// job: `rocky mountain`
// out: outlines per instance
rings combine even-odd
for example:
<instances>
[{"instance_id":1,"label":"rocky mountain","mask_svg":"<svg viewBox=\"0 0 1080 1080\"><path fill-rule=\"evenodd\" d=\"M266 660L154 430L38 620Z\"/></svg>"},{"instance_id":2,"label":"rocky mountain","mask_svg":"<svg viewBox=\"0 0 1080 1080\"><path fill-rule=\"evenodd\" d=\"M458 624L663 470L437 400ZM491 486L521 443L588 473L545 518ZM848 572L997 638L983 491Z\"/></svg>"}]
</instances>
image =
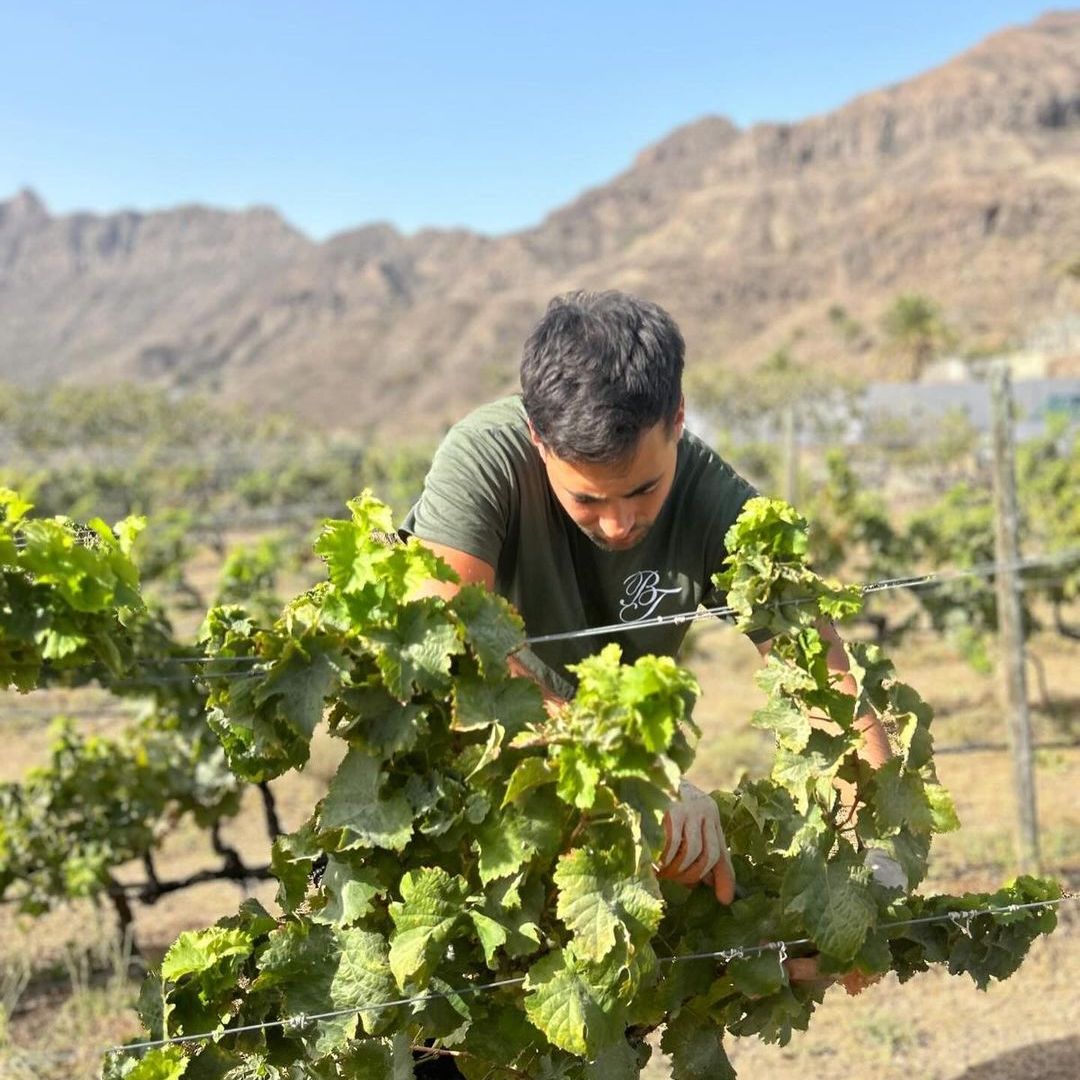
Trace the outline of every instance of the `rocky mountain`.
<instances>
[{"instance_id":1,"label":"rocky mountain","mask_svg":"<svg viewBox=\"0 0 1080 1080\"><path fill-rule=\"evenodd\" d=\"M53 216L31 191L0 203L0 377L19 381L140 379L177 387L210 390L261 409L294 411L325 427L369 431L391 440L436 431L470 405L515 385L519 344L551 295L571 287L621 288L657 299L684 327L691 365L749 367L783 344L808 363L887 377L891 362L878 341L880 314L901 291L921 291L939 302L962 345L990 349L1018 339L1038 323L1080 310L1080 282L1063 271L1080 260L1080 11L1047 14L1029 26L1004 30L935 70L795 124L759 124L743 131L717 116L689 124L642 152L624 173L552 213L537 228L497 237L439 229L403 235L387 225L369 225L316 244L264 207L234 214L192 205L158 213Z\"/></svg>"}]
</instances>

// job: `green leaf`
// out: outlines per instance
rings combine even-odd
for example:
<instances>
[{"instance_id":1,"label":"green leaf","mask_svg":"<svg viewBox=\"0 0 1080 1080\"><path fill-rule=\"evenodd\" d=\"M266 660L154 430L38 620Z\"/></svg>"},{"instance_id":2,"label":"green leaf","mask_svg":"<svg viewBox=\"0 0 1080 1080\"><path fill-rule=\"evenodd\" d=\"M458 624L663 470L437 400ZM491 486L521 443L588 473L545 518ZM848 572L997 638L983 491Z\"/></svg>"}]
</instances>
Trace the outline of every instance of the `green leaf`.
<instances>
[{"instance_id":1,"label":"green leaf","mask_svg":"<svg viewBox=\"0 0 1080 1080\"><path fill-rule=\"evenodd\" d=\"M485 953L485 960L490 967L496 966L493 961L495 950L502 948L509 958L519 958L533 954L540 948L541 934L539 924L543 916L544 893L539 881L533 880L523 886L518 878L507 878L496 882L487 890L482 911L472 909L469 913L475 925Z\"/></svg>"},{"instance_id":2,"label":"green leaf","mask_svg":"<svg viewBox=\"0 0 1080 1080\"><path fill-rule=\"evenodd\" d=\"M940 833L952 831L960 828L960 821L952 798L948 791L942 785L935 783L926 783L925 788L925 794L930 807L933 831Z\"/></svg>"},{"instance_id":3,"label":"green leaf","mask_svg":"<svg viewBox=\"0 0 1080 1080\"><path fill-rule=\"evenodd\" d=\"M560 857L553 879L559 890L556 913L574 936L574 950L583 960L599 962L613 950L623 933L627 941L646 942L658 928L663 912L663 904L654 873L648 865L635 867L632 849L596 851L576 848Z\"/></svg>"},{"instance_id":4,"label":"green leaf","mask_svg":"<svg viewBox=\"0 0 1080 1080\"><path fill-rule=\"evenodd\" d=\"M496 951L506 944L509 936L506 928L499 922L489 916L475 910L471 910L469 916L473 923L484 954L485 962L490 967L495 967L494 960Z\"/></svg>"},{"instance_id":5,"label":"green leaf","mask_svg":"<svg viewBox=\"0 0 1080 1080\"><path fill-rule=\"evenodd\" d=\"M399 999L400 995L389 960L387 942L381 935L360 929L351 928L338 931L337 936L340 958L330 986L330 999L334 1009L343 1009L364 1004L373 1006ZM389 1030L400 1021L399 1009L371 1008L359 1010L360 1023L368 1034L376 1034Z\"/></svg>"},{"instance_id":6,"label":"green leaf","mask_svg":"<svg viewBox=\"0 0 1080 1080\"><path fill-rule=\"evenodd\" d=\"M460 676L455 682L453 698L453 730L474 731L499 723L511 737L526 729L529 724L542 720L544 716L543 703L539 687L531 680L523 678L511 678L495 682Z\"/></svg>"},{"instance_id":7,"label":"green leaf","mask_svg":"<svg viewBox=\"0 0 1080 1080\"><path fill-rule=\"evenodd\" d=\"M511 775L502 803L503 807L519 803L524 795L535 788L556 781L557 775L546 758L538 757L528 757L518 763Z\"/></svg>"},{"instance_id":8,"label":"green leaf","mask_svg":"<svg viewBox=\"0 0 1080 1080\"><path fill-rule=\"evenodd\" d=\"M770 950L735 959L727 965L726 973L738 990L749 997L762 997L777 991L787 984L787 979L777 952Z\"/></svg>"},{"instance_id":9,"label":"green leaf","mask_svg":"<svg viewBox=\"0 0 1080 1080\"><path fill-rule=\"evenodd\" d=\"M834 790L832 781L853 745L845 735L830 735L820 730L813 730L806 748L799 754L780 747L777 751L771 777L790 792L799 811L806 814L811 798L825 804L832 804Z\"/></svg>"},{"instance_id":10,"label":"green leaf","mask_svg":"<svg viewBox=\"0 0 1080 1080\"><path fill-rule=\"evenodd\" d=\"M380 873L373 867L362 865L355 866L341 855L329 855L320 885L327 897L326 905L311 914L312 921L344 927L369 914L376 909L374 901L385 892Z\"/></svg>"},{"instance_id":11,"label":"green leaf","mask_svg":"<svg viewBox=\"0 0 1080 1080\"><path fill-rule=\"evenodd\" d=\"M161 973L164 979L175 982L185 975L202 973L214 969L223 958L233 956L245 957L251 953L253 943L250 933L239 929L210 928L206 930L182 932L162 960Z\"/></svg>"},{"instance_id":12,"label":"green leaf","mask_svg":"<svg viewBox=\"0 0 1080 1080\"><path fill-rule=\"evenodd\" d=\"M413 983L425 985L444 954L446 943L455 932L464 913L468 884L462 877L453 877L440 868L426 868L404 873L400 885L402 900L389 905L389 913L396 929L391 938L389 961L394 975L402 989Z\"/></svg>"},{"instance_id":13,"label":"green leaf","mask_svg":"<svg viewBox=\"0 0 1080 1080\"><path fill-rule=\"evenodd\" d=\"M505 673L507 657L521 646L524 640L524 621L507 600L480 585L467 585L462 587L450 602L451 609L461 621L467 641L475 650L483 675L496 676Z\"/></svg>"},{"instance_id":14,"label":"green leaf","mask_svg":"<svg viewBox=\"0 0 1080 1080\"><path fill-rule=\"evenodd\" d=\"M623 1037L624 1025L619 1001L613 989L598 978L593 969L576 958L570 950L558 949L532 964L525 981L525 1007L529 1020L556 1046L578 1056L593 1058Z\"/></svg>"},{"instance_id":15,"label":"green leaf","mask_svg":"<svg viewBox=\"0 0 1080 1080\"><path fill-rule=\"evenodd\" d=\"M351 749L343 760L331 782L319 816L320 830L345 829L342 848L373 847L404 850L412 834L412 810L404 794L399 791L384 799L379 793L384 780L379 763L362 751Z\"/></svg>"},{"instance_id":16,"label":"green leaf","mask_svg":"<svg viewBox=\"0 0 1080 1080\"><path fill-rule=\"evenodd\" d=\"M9 529L20 522L33 507L33 503L26 500L19 492L7 487L0 487L0 524Z\"/></svg>"},{"instance_id":17,"label":"green leaf","mask_svg":"<svg viewBox=\"0 0 1080 1080\"><path fill-rule=\"evenodd\" d=\"M307 923L289 922L269 935L269 940L258 961L260 972L252 987L256 990L278 987L283 991L286 1014L292 1016L320 1016L337 1010L342 1005L332 997L332 988L341 959L343 938L327 927ZM358 1021L356 1012L315 1020L298 1032L318 1057L338 1049L354 1036Z\"/></svg>"},{"instance_id":18,"label":"green leaf","mask_svg":"<svg viewBox=\"0 0 1080 1080\"><path fill-rule=\"evenodd\" d=\"M386 758L412 750L426 729L430 710L426 705L415 702L400 702L382 686L364 686L347 689L341 693L331 721L334 735L346 737L351 744L367 751L375 757Z\"/></svg>"},{"instance_id":19,"label":"green leaf","mask_svg":"<svg viewBox=\"0 0 1080 1080\"><path fill-rule=\"evenodd\" d=\"M815 850L802 850L790 864L783 878L782 897L786 911L802 913L809 934L822 952L840 962L852 960L862 946L868 932L877 922L877 908L869 888L870 873L859 855L846 845L842 845L841 852L826 863Z\"/></svg>"},{"instance_id":20,"label":"green leaf","mask_svg":"<svg viewBox=\"0 0 1080 1080\"><path fill-rule=\"evenodd\" d=\"M148 1051L131 1070L115 1074L124 1077L124 1080L177 1080L184 1075L191 1060L180 1046L170 1046L154 1048Z\"/></svg>"},{"instance_id":21,"label":"green leaf","mask_svg":"<svg viewBox=\"0 0 1080 1080\"><path fill-rule=\"evenodd\" d=\"M558 748L557 760L559 771L557 790L559 797L568 804L584 810L591 809L596 801L597 786L601 779L601 772L595 760L595 756L588 748L570 745Z\"/></svg>"},{"instance_id":22,"label":"green leaf","mask_svg":"<svg viewBox=\"0 0 1080 1080\"><path fill-rule=\"evenodd\" d=\"M382 1039L359 1039L351 1044L347 1053L338 1064L338 1075L341 1080L395 1080L392 1044ZM401 1080L414 1080L410 1073L402 1073ZM411 1073L411 1061L409 1067Z\"/></svg>"},{"instance_id":23,"label":"green leaf","mask_svg":"<svg viewBox=\"0 0 1080 1080\"><path fill-rule=\"evenodd\" d=\"M900 758L893 758L885 763L873 773L873 808L878 827L886 833L907 826L918 832L929 832L932 826L931 809L921 776L905 769Z\"/></svg>"},{"instance_id":24,"label":"green leaf","mask_svg":"<svg viewBox=\"0 0 1080 1080\"><path fill-rule=\"evenodd\" d=\"M594 1060L585 1066L582 1080L639 1080L642 1063L633 1048L623 1039L604 1049Z\"/></svg>"},{"instance_id":25,"label":"green leaf","mask_svg":"<svg viewBox=\"0 0 1080 1080\"><path fill-rule=\"evenodd\" d=\"M497 879L515 875L536 856L551 858L558 848L563 817L559 803L550 792L541 789L533 792L523 806L492 813L476 831L474 845L479 854L479 873L481 882L486 885Z\"/></svg>"},{"instance_id":26,"label":"green leaf","mask_svg":"<svg viewBox=\"0 0 1080 1080\"><path fill-rule=\"evenodd\" d=\"M387 688L400 700L405 701L417 690L446 692L449 688L451 657L462 652L464 648L453 625L435 600L422 600L406 604L398 609L392 626L371 628L367 635L375 648L378 665L386 681Z\"/></svg>"},{"instance_id":27,"label":"green leaf","mask_svg":"<svg viewBox=\"0 0 1080 1080\"><path fill-rule=\"evenodd\" d=\"M337 683L340 675L342 659L339 651L321 642L309 639L289 645L284 655L275 661L270 671L259 684L254 695L255 704L260 705L277 698L282 718L305 740L310 740L316 727L322 721L325 700Z\"/></svg>"},{"instance_id":28,"label":"green leaf","mask_svg":"<svg viewBox=\"0 0 1080 1080\"><path fill-rule=\"evenodd\" d=\"M804 750L811 735L812 727L809 719L804 710L797 708L788 699L772 700L764 707L755 711L751 717L751 724L756 727L773 731L780 746L790 751L797 753Z\"/></svg>"},{"instance_id":29,"label":"green leaf","mask_svg":"<svg viewBox=\"0 0 1080 1080\"><path fill-rule=\"evenodd\" d=\"M295 833L279 835L274 841L271 851L271 869L279 884L277 896L278 902L287 913L295 910L305 899L310 878L318 850L310 820Z\"/></svg>"},{"instance_id":30,"label":"green leaf","mask_svg":"<svg viewBox=\"0 0 1080 1080\"><path fill-rule=\"evenodd\" d=\"M689 1002L666 1025L661 1041L661 1050L672 1059L672 1080L735 1080L736 1074L730 1063L723 1044L723 1028L712 1021L707 1012L694 1008L694 1002Z\"/></svg>"}]
</instances>

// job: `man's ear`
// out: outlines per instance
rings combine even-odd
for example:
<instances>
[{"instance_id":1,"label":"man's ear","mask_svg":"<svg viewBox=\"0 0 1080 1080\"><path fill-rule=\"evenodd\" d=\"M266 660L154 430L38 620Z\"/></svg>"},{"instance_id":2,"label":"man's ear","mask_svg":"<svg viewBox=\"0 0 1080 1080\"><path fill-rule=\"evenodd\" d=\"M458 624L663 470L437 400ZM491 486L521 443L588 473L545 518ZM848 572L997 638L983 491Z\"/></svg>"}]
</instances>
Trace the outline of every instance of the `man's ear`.
<instances>
[{"instance_id":1,"label":"man's ear","mask_svg":"<svg viewBox=\"0 0 1080 1080\"><path fill-rule=\"evenodd\" d=\"M527 421L531 441L538 451L542 460L546 463L547 457L547 450L531 422Z\"/></svg>"},{"instance_id":2,"label":"man's ear","mask_svg":"<svg viewBox=\"0 0 1080 1080\"><path fill-rule=\"evenodd\" d=\"M684 429L685 423L685 396L681 397L677 412L674 419L673 428L673 434L676 442L680 439Z\"/></svg>"}]
</instances>

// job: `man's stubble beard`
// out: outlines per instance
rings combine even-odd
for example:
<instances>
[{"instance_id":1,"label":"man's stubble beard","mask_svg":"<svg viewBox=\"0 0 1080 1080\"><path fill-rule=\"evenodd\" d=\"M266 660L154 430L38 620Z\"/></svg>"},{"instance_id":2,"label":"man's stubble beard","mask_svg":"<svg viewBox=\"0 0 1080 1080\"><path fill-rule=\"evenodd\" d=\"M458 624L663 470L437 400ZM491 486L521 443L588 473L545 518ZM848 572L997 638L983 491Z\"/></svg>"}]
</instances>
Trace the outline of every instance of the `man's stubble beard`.
<instances>
[{"instance_id":1,"label":"man's stubble beard","mask_svg":"<svg viewBox=\"0 0 1080 1080\"><path fill-rule=\"evenodd\" d=\"M655 522L650 522L642 526L638 526L641 534L636 534L637 530L631 535L635 537L629 544L615 546L600 536L591 532L583 527L579 526L580 531L600 550L610 553L618 553L628 551L639 546L646 537Z\"/></svg>"}]
</instances>

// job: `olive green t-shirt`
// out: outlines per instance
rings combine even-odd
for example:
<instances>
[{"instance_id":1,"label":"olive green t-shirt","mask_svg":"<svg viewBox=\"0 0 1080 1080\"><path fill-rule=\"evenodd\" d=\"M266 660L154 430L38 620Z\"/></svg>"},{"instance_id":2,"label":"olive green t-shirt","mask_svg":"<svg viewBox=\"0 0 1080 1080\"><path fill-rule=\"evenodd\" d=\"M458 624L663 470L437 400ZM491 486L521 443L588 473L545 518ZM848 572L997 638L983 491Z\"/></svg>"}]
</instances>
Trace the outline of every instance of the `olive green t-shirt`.
<instances>
[{"instance_id":1,"label":"olive green t-shirt","mask_svg":"<svg viewBox=\"0 0 1080 1080\"><path fill-rule=\"evenodd\" d=\"M754 489L700 439L686 431L679 441L674 485L652 527L640 543L629 550L610 552L597 547L562 509L550 487L544 465L530 437L521 397L514 396L480 407L453 426L437 450L420 497L406 518L402 531L477 557L495 568L495 589L521 611L529 638L619 623L627 629L603 635L532 644L532 651L564 680L574 680L565 668L617 641L627 662L649 653L675 656L689 624L634 628L634 624L660 616L694 612L701 605L723 604L710 581L725 560L724 536ZM566 686L552 685L554 691L565 694Z\"/></svg>"}]
</instances>

